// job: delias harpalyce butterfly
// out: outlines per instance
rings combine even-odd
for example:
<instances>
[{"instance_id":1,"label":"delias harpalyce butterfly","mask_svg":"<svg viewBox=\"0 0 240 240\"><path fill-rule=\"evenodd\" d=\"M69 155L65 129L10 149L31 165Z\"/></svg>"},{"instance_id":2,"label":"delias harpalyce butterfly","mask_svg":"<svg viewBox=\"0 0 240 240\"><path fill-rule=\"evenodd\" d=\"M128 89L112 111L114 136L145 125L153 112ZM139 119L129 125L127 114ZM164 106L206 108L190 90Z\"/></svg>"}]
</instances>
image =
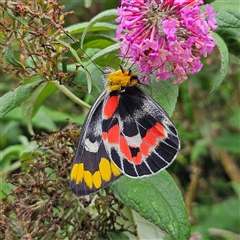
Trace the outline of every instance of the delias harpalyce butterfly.
<instances>
[{"instance_id":1,"label":"delias harpalyce butterfly","mask_svg":"<svg viewBox=\"0 0 240 240\"><path fill-rule=\"evenodd\" d=\"M131 72L121 67L120 70L115 71L109 67L104 70L105 88L101 94L94 103L87 116L81 131L76 153L74 157L70 178L70 186L74 193L79 196L91 194L106 186L124 174L132 178L138 178L154 174L168 167L174 160L180 148L180 143L176 129L165 111L149 96L138 87L138 77Z\"/></svg>"}]
</instances>

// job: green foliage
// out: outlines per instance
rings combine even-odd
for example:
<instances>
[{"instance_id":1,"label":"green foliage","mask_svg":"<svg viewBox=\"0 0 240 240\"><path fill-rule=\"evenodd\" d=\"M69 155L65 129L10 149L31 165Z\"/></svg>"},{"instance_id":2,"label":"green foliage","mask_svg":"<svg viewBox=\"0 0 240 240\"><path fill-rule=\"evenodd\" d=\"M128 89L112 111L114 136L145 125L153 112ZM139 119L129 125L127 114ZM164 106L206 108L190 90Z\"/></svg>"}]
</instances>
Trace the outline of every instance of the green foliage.
<instances>
[{"instance_id":1,"label":"green foliage","mask_svg":"<svg viewBox=\"0 0 240 240\"><path fill-rule=\"evenodd\" d=\"M158 174L154 176L147 178L141 178L136 181L125 176L118 181L112 185L113 193L124 203L132 208L145 218L153 222L157 226L171 235L172 239L189 239L190 233L190 228L187 214L183 200L180 192L170 175L165 171L163 171Z\"/></svg>"},{"instance_id":2,"label":"green foliage","mask_svg":"<svg viewBox=\"0 0 240 240\"><path fill-rule=\"evenodd\" d=\"M229 151L233 153L239 154L240 153L239 144L239 135L237 134L232 133L228 133L219 137L214 140L214 145L219 148Z\"/></svg>"},{"instance_id":3,"label":"green foliage","mask_svg":"<svg viewBox=\"0 0 240 240\"><path fill-rule=\"evenodd\" d=\"M195 221L200 223L192 227L193 231L197 231L200 232L204 239L210 239L212 231L217 237L223 237L223 239L236 239L240 236L234 233L239 227L239 215L236 213L239 209L239 198L233 197L220 203L217 203L212 206L202 205L194 207L194 214L196 217ZM221 229L228 229L228 231L221 231ZM212 230L215 229L215 232ZM218 220L221 219L221 221ZM211 228L208 227L211 226Z\"/></svg>"},{"instance_id":4,"label":"green foliage","mask_svg":"<svg viewBox=\"0 0 240 240\"><path fill-rule=\"evenodd\" d=\"M240 46L240 41L239 37L240 25L239 5L239 1L237 0L233 0L226 2L220 0L216 0L216 1L212 3L212 5L217 13L218 27L217 32L224 40L224 41L228 48L229 52L239 58L240 56L239 50Z\"/></svg>"},{"instance_id":5,"label":"green foliage","mask_svg":"<svg viewBox=\"0 0 240 240\"><path fill-rule=\"evenodd\" d=\"M169 81L165 81L157 82L156 81L153 77L150 77L149 82L150 86L143 85L142 87L146 93L147 93L161 106L162 106L169 116L172 116L173 112L174 112L177 101L178 95L178 85L171 84L173 83Z\"/></svg>"},{"instance_id":6,"label":"green foliage","mask_svg":"<svg viewBox=\"0 0 240 240\"><path fill-rule=\"evenodd\" d=\"M1 239L23 239L33 235L35 239L50 239L58 237L65 239L104 239L108 236L113 237L117 235L127 238L125 231L136 235L134 226L130 231L128 225L121 224L126 218L121 212L123 205L115 198L111 194L99 193L88 198L79 198L73 194L69 187L68 177L71 161L75 148L73 141L68 140L77 138L79 134L79 128L73 124L69 124L68 128L64 130L56 132L50 135L44 134L35 138L39 145L29 145L20 158L22 171L13 175L9 181L11 184L6 185L11 189L16 189L3 198L0 203L1 215L1 222L0 233ZM4 191L8 190L4 184Z\"/></svg>"},{"instance_id":7,"label":"green foliage","mask_svg":"<svg viewBox=\"0 0 240 240\"><path fill-rule=\"evenodd\" d=\"M215 33L214 32L214 37L217 43L217 46L221 55L221 66L218 77L217 76L217 81L215 85L212 90L213 91L217 89L226 76L228 70L229 60L229 56L227 46L226 46L224 41Z\"/></svg>"},{"instance_id":8,"label":"green foliage","mask_svg":"<svg viewBox=\"0 0 240 240\"><path fill-rule=\"evenodd\" d=\"M6 51L4 56L5 56L6 61L14 66L23 68L24 66L15 58L14 53L13 47L10 44Z\"/></svg>"},{"instance_id":9,"label":"green foliage","mask_svg":"<svg viewBox=\"0 0 240 240\"><path fill-rule=\"evenodd\" d=\"M69 13L62 13L61 8L55 7L48 1L48 5L38 1L37 15L22 3L22 8L10 1L1 1L0 6L1 23L0 42L2 69L6 75L1 75L1 80L0 139L0 175L3 180L0 184L3 214L0 225L5 227L4 232L0 226L0 239L8 228L9 239L22 238L21 233L27 229L33 239L51 238L114 239L162 239L167 232L173 239L189 239L190 229L188 218L192 220L192 237L206 239L237 239L240 233L238 227L239 217L236 213L239 206L239 174L239 120L239 68L239 37L240 25L239 4L237 0L224 2L220 0L212 3L217 13L218 28L214 37L218 44L218 49L205 60L203 70L180 85L174 85L169 81L157 83L152 77L149 81L149 86L143 86L144 90L156 100L173 119L180 134L182 149L175 164L169 168L173 178L165 171L152 177L136 180L123 177L113 185L112 189L118 200L104 190L88 198L77 198L69 190L68 179L71 160L79 133L79 127L73 126L71 122L83 123L88 109L103 88L101 73L94 63L101 69L107 66L118 68L121 61L118 57L119 43L114 40L117 25L113 20L119 15L112 1L103 1L102 5L103 9L115 8L94 15L89 22L89 10L84 8L89 1L68 1L67 8L77 9L65 29L61 26ZM36 136L34 142L30 136L43 130L48 132L60 128L66 129L49 135ZM78 13L82 23L71 24ZM65 31L80 42L71 42ZM97 0L93 5L92 12L100 4ZM123 208L119 200L127 205ZM187 207L186 212L183 196ZM236 170L230 172L228 168ZM147 237L143 229L148 232Z\"/></svg>"},{"instance_id":10,"label":"green foliage","mask_svg":"<svg viewBox=\"0 0 240 240\"><path fill-rule=\"evenodd\" d=\"M1 118L9 112L17 107L26 100L28 99L28 98L34 90L34 87L36 87L36 83L31 83L33 84L29 84L22 86L20 86L16 89L6 94L2 97L0 98L1 104L0 116Z\"/></svg>"},{"instance_id":11,"label":"green foliage","mask_svg":"<svg viewBox=\"0 0 240 240\"><path fill-rule=\"evenodd\" d=\"M28 131L33 135L34 133L32 127L32 119L38 111L41 106L46 98L52 94L57 90L57 88L53 83L49 82L51 83L45 83L41 84L28 98L22 105L23 116L25 119L28 127Z\"/></svg>"}]
</instances>

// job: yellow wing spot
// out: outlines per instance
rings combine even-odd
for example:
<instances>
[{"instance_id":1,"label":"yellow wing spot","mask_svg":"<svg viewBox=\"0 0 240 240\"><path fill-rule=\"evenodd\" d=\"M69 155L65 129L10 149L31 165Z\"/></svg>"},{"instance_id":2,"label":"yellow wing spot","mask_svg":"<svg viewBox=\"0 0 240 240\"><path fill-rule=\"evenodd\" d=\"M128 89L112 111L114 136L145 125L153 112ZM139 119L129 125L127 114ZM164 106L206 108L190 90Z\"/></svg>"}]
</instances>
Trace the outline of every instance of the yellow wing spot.
<instances>
[{"instance_id":1,"label":"yellow wing spot","mask_svg":"<svg viewBox=\"0 0 240 240\"><path fill-rule=\"evenodd\" d=\"M118 176L122 173L121 172L114 162L112 160L111 162L111 166L112 172L114 176Z\"/></svg>"},{"instance_id":2,"label":"yellow wing spot","mask_svg":"<svg viewBox=\"0 0 240 240\"><path fill-rule=\"evenodd\" d=\"M91 189L92 189L93 185L93 177L90 171L85 170L84 173L84 180L87 186Z\"/></svg>"},{"instance_id":3,"label":"yellow wing spot","mask_svg":"<svg viewBox=\"0 0 240 240\"><path fill-rule=\"evenodd\" d=\"M118 70L114 72L107 74L108 86L109 90L111 91L115 91L115 90L119 91L123 88L127 87L134 86L138 83L138 81L137 77L133 75L131 71L127 71L127 70L123 68L120 70Z\"/></svg>"},{"instance_id":4,"label":"yellow wing spot","mask_svg":"<svg viewBox=\"0 0 240 240\"><path fill-rule=\"evenodd\" d=\"M96 171L93 175L92 179L93 177L93 183L95 188L100 188L101 184L102 186L102 181L101 176L99 171Z\"/></svg>"},{"instance_id":5,"label":"yellow wing spot","mask_svg":"<svg viewBox=\"0 0 240 240\"><path fill-rule=\"evenodd\" d=\"M81 181L82 183L83 177L84 168L83 163L77 164L79 163L75 163L72 169L71 174L70 176L71 180L75 180L76 184L79 184Z\"/></svg>"},{"instance_id":6,"label":"yellow wing spot","mask_svg":"<svg viewBox=\"0 0 240 240\"><path fill-rule=\"evenodd\" d=\"M101 160L99 164L99 169L101 176L103 180L108 182L109 181L111 180L111 174L112 176L110 164L109 160L105 158L101 158Z\"/></svg>"}]
</instances>

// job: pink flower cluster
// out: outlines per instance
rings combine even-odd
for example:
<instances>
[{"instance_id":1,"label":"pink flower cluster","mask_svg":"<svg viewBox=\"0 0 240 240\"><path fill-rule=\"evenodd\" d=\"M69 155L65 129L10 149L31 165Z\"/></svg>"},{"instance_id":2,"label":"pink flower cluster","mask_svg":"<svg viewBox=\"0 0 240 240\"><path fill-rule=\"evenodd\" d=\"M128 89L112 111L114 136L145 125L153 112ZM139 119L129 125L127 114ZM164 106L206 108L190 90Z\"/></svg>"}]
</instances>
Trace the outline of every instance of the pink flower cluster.
<instances>
[{"instance_id":1,"label":"pink flower cluster","mask_svg":"<svg viewBox=\"0 0 240 240\"><path fill-rule=\"evenodd\" d=\"M215 14L212 7L206 4L206 12L201 12L199 7L203 4L203 0L122 0L121 6L118 10L120 16L115 20L120 23L118 27L116 39L121 40L120 55L127 57L138 66L140 72L144 72L146 75L142 81L147 83L148 76L156 71L157 81L175 77L174 83L180 83L187 79L186 74L193 74L199 71L202 67L200 59L201 54L205 57L210 53L216 44L210 32L217 28Z\"/></svg>"}]
</instances>

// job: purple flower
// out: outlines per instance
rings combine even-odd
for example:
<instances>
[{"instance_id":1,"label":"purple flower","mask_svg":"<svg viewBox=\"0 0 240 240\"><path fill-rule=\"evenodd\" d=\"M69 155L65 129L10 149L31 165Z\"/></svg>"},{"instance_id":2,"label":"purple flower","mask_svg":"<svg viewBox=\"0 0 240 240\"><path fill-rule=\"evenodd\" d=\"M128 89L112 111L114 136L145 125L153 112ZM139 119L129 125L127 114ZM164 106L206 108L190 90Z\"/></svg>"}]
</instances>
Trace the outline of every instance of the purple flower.
<instances>
[{"instance_id":1,"label":"purple flower","mask_svg":"<svg viewBox=\"0 0 240 240\"><path fill-rule=\"evenodd\" d=\"M176 19L173 19L169 20L164 20L162 21L163 31L166 35L171 35L175 34L176 30L177 30L176 26L177 26L178 21L174 20Z\"/></svg>"},{"instance_id":2,"label":"purple flower","mask_svg":"<svg viewBox=\"0 0 240 240\"><path fill-rule=\"evenodd\" d=\"M206 12L201 12L199 7L204 4L202 0L122 0L120 9L118 7L119 16L116 20L119 24L116 37L117 40L121 40L120 54L128 58L138 66L140 72L144 72L145 76L141 81L147 83L147 77L156 72L157 81L169 78L175 78L174 83L180 83L187 79L187 74L193 74L199 71L202 67L200 59L201 54L205 57L210 53L216 44L210 32L217 28L215 16L216 14L210 6L206 4Z\"/></svg>"}]
</instances>

